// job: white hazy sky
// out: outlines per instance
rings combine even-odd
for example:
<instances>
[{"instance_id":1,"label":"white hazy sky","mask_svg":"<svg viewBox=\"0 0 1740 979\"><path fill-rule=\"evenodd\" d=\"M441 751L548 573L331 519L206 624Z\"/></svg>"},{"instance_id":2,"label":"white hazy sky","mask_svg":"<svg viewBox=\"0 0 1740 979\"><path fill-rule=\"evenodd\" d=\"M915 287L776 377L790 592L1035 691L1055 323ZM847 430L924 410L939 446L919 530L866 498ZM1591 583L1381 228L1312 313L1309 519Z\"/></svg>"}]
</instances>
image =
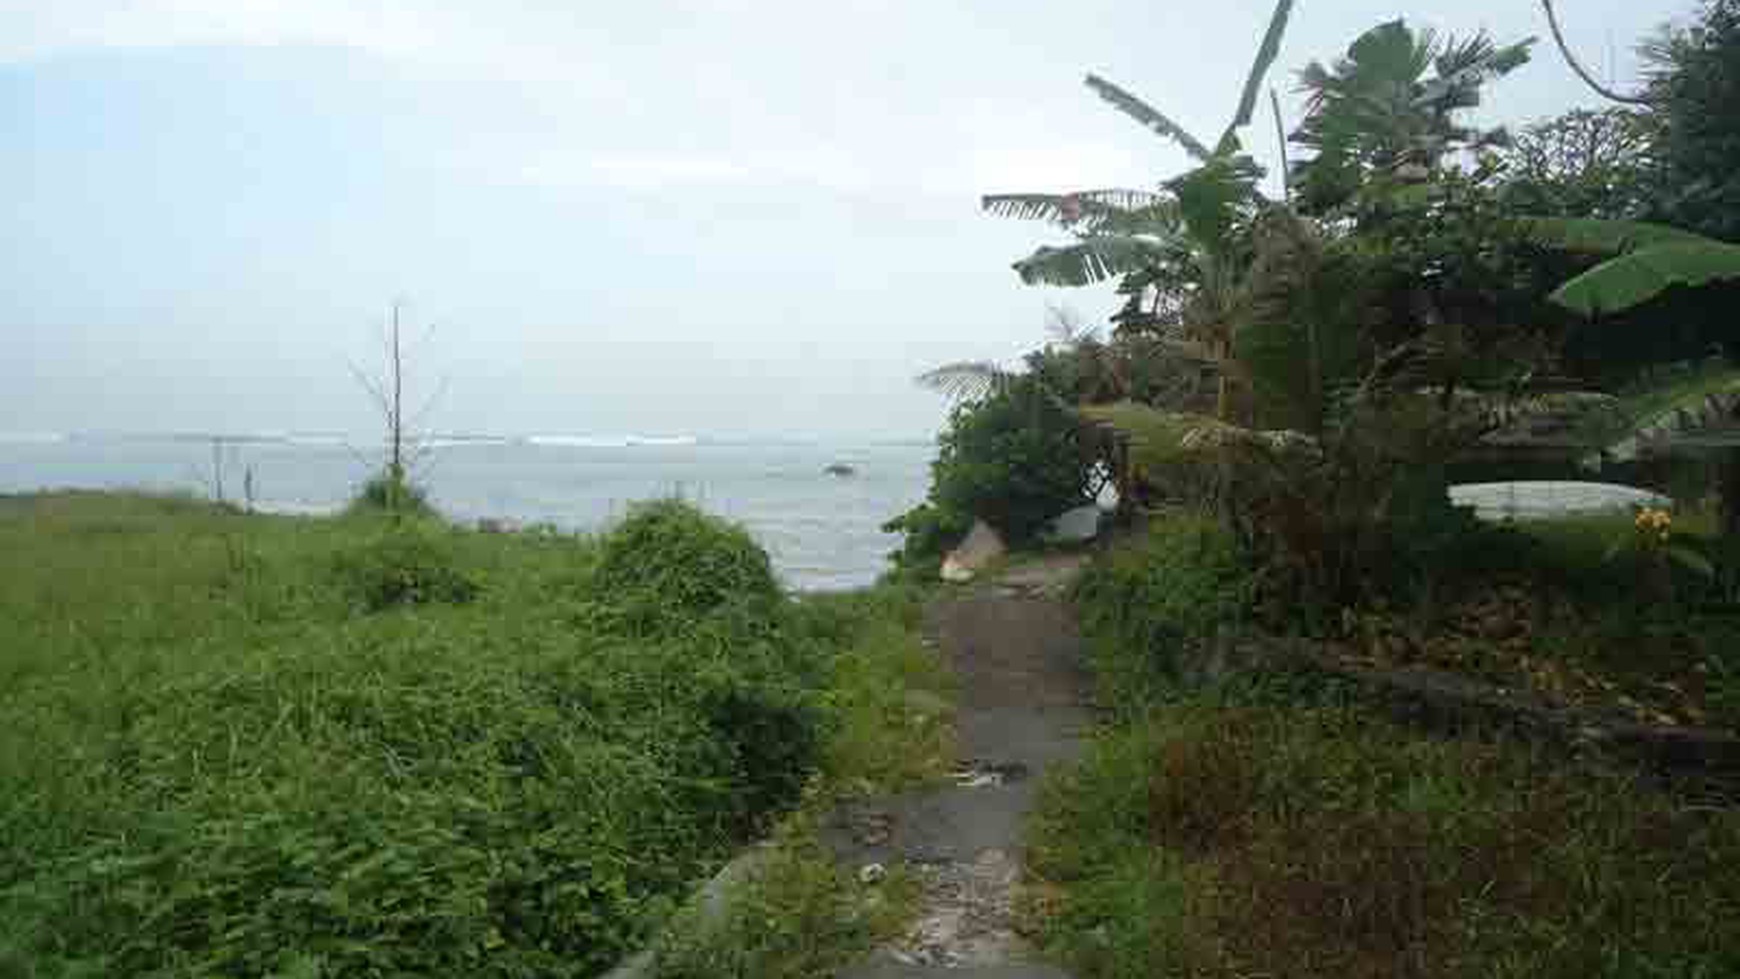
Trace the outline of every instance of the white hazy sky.
<instances>
[{"instance_id":1,"label":"white hazy sky","mask_svg":"<svg viewBox=\"0 0 1740 979\"><path fill-rule=\"evenodd\" d=\"M368 430L368 406L345 364L368 361L388 302L405 296L414 322L437 327L415 362L420 382L449 381L431 424L450 431L925 437L941 423L945 405L910 382L922 368L959 357L1008 357L1039 342L1046 303L1067 303L1093 319L1113 306L1106 290L1063 293L1022 287L1007 264L1054 235L1047 227L980 216L981 192L1154 185L1184 167L1183 155L1110 109L1079 82L1088 70L1116 79L1211 141L1225 125L1272 0L642 0L636 4L578 0L0 0L0 431ZM1272 82L1286 94L1306 61L1333 58L1362 30L1388 18L1508 40L1546 32L1536 0L1301 0ZM1575 45L1620 84L1636 80L1635 42L1665 21L1690 15L1693 0L1559 0ZM1521 123L1592 99L1545 45L1531 64L1490 92L1488 120ZM1264 114L1245 141L1272 159L1272 121Z\"/></svg>"}]
</instances>

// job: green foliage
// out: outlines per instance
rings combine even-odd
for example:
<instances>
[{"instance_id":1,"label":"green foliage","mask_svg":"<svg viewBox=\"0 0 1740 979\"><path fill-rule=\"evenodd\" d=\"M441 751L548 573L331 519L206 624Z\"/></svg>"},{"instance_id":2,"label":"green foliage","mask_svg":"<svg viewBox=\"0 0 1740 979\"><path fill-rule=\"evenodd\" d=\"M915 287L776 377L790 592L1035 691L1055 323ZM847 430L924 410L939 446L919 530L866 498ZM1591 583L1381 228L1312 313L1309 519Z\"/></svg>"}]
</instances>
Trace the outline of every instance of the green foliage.
<instances>
[{"instance_id":1,"label":"green foliage","mask_svg":"<svg viewBox=\"0 0 1740 979\"><path fill-rule=\"evenodd\" d=\"M437 515L425 488L412 481L402 472L395 473L388 468L368 478L347 507L353 515L364 515L370 512L383 512L416 517L433 517Z\"/></svg>"},{"instance_id":2,"label":"green foliage","mask_svg":"<svg viewBox=\"0 0 1740 979\"><path fill-rule=\"evenodd\" d=\"M901 547L890 555L898 572L927 577L935 572L945 554L969 533L973 519L970 513L944 509L933 502L925 502L886 522L881 528L883 532L902 535Z\"/></svg>"},{"instance_id":3,"label":"green foliage","mask_svg":"<svg viewBox=\"0 0 1740 979\"><path fill-rule=\"evenodd\" d=\"M457 565L458 558L449 538L453 533L441 526L422 523L386 527L366 541L341 550L335 555L334 568L345 592L364 610L375 613L393 607L431 603L461 604L475 599L480 589L480 582Z\"/></svg>"},{"instance_id":4,"label":"green foliage","mask_svg":"<svg viewBox=\"0 0 1740 979\"><path fill-rule=\"evenodd\" d=\"M582 537L468 534L406 522L383 538L379 520L246 517L186 501L77 495L0 502L0 722L0 971L25 975L593 976L640 943L691 886L837 752L832 732L853 728L862 754L897 753L861 743L893 733L847 717L844 705L869 702L860 685L894 675L882 666L832 664L890 621L911 621L903 599L791 604L754 573L731 582L766 601L745 603L736 592L654 636L637 629L596 578L605 546ZM359 615L351 583L331 569L362 554L390 568L434 540L446 565L488 585L464 605L414 604L393 615ZM244 571L231 558L238 537L251 555ZM706 541L735 540L702 523Z\"/></svg>"},{"instance_id":5,"label":"green foliage","mask_svg":"<svg viewBox=\"0 0 1740 979\"><path fill-rule=\"evenodd\" d=\"M1301 87L1310 94L1307 117L1291 139L1313 153L1296 164L1293 183L1302 209L1315 213L1335 210L1349 203L1372 181L1425 179L1435 175L1455 151L1501 145L1508 140L1503 129L1482 131L1459 124L1457 115L1480 104L1482 87L1527 63L1533 39L1499 47L1483 34L1464 39L1442 38L1430 30L1416 31L1397 19L1366 31L1328 68L1314 61L1300 73Z\"/></svg>"},{"instance_id":6,"label":"green foliage","mask_svg":"<svg viewBox=\"0 0 1740 979\"><path fill-rule=\"evenodd\" d=\"M1348 707L1275 706L1234 696L1178 705L1101 739L1083 766L1046 784L1030 850L1030 869L1051 896L1036 922L1041 943L1083 977L1298 975L1462 977L1715 976L1736 969L1733 920L1740 911L1740 824L1729 811L1689 807L1629 777L1552 767L1516 747L1422 737Z\"/></svg>"},{"instance_id":7,"label":"green foliage","mask_svg":"<svg viewBox=\"0 0 1740 979\"><path fill-rule=\"evenodd\" d=\"M629 516L602 538L596 584L605 598L627 609L636 625L656 632L684 624L733 602L770 602L781 593L767 554L742 527L706 514L680 499L665 499L636 506Z\"/></svg>"},{"instance_id":8,"label":"green foliage","mask_svg":"<svg viewBox=\"0 0 1740 979\"><path fill-rule=\"evenodd\" d=\"M884 529L906 535L895 561L906 567L925 567L963 537L976 517L987 521L1015 545L1031 541L1050 518L1092 499L1103 444L1086 431L1071 408L1073 396L1090 377L1080 370L1073 353L1048 350L1031 355L1027 374L1011 375L981 398L957 404L938 439L939 453L931 468L932 482L926 503L889 522Z\"/></svg>"},{"instance_id":9,"label":"green foliage","mask_svg":"<svg viewBox=\"0 0 1740 979\"><path fill-rule=\"evenodd\" d=\"M1693 24L1666 34L1647 47L1655 73L1647 93L1659 128L1653 151L1659 166L1657 218L1724 241L1740 241L1740 123L1731 107L1740 103L1740 4L1732 0L1703 0Z\"/></svg>"},{"instance_id":10,"label":"green foliage","mask_svg":"<svg viewBox=\"0 0 1740 979\"><path fill-rule=\"evenodd\" d=\"M1501 153L1506 166L1501 196L1520 213L1545 217L1616 220L1639 219L1649 214L1654 204L1652 155L1655 120L1651 115L1624 107L1601 110L1577 109L1522 129Z\"/></svg>"},{"instance_id":11,"label":"green foliage","mask_svg":"<svg viewBox=\"0 0 1740 979\"><path fill-rule=\"evenodd\" d=\"M1074 596L1085 634L1091 639L1104 700L1126 710L1142 709L1164 687L1177 680L1181 656L1238 628L1246 618L1253 594L1234 541L1221 527L1206 518L1178 516L1154 522L1133 541L1125 543L1092 564L1076 585Z\"/></svg>"},{"instance_id":12,"label":"green foliage","mask_svg":"<svg viewBox=\"0 0 1740 979\"><path fill-rule=\"evenodd\" d=\"M1651 300L1673 287L1697 288L1711 283L1740 280L1740 246L1713 241L1655 245L1614 258L1567 282L1552 294L1553 301L1590 318L1627 310Z\"/></svg>"},{"instance_id":13,"label":"green foliage","mask_svg":"<svg viewBox=\"0 0 1740 979\"><path fill-rule=\"evenodd\" d=\"M719 920L709 921L698 907L678 918L666 943L659 949L653 973L659 979L800 979L831 974L897 934L917 898L917 881L901 869L877 884L862 884L817 840L812 826L802 818L783 828L772 849L742 878L731 882L720 898L724 911Z\"/></svg>"}]
</instances>

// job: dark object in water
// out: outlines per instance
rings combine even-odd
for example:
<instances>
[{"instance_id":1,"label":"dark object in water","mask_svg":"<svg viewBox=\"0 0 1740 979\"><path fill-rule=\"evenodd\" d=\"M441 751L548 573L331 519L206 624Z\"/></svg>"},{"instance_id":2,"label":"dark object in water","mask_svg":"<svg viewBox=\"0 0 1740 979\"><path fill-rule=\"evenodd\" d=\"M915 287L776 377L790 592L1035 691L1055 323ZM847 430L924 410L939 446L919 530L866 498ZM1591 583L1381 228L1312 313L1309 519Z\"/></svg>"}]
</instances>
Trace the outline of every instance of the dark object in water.
<instances>
[{"instance_id":1,"label":"dark object in water","mask_svg":"<svg viewBox=\"0 0 1740 979\"><path fill-rule=\"evenodd\" d=\"M826 474L838 477L846 477L855 475L856 471L854 467L850 465L842 463L834 463L825 467L824 471Z\"/></svg>"}]
</instances>

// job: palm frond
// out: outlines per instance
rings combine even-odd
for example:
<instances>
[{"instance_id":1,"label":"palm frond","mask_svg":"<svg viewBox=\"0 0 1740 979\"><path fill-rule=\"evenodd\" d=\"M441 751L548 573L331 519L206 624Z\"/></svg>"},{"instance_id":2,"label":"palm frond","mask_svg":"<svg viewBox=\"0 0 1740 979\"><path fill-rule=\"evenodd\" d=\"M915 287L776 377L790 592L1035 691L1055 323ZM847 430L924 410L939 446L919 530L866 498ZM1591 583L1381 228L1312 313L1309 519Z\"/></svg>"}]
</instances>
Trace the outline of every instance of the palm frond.
<instances>
[{"instance_id":1,"label":"palm frond","mask_svg":"<svg viewBox=\"0 0 1740 979\"><path fill-rule=\"evenodd\" d=\"M1185 150L1198 160L1207 161L1214 155L1207 146L1170 118L1140 99L1115 84L1090 73L1084 82L1105 100L1149 129L1180 144Z\"/></svg>"},{"instance_id":2,"label":"palm frond","mask_svg":"<svg viewBox=\"0 0 1740 979\"><path fill-rule=\"evenodd\" d=\"M1740 246L1707 240L1680 241L1640 248L1603 263L1564 284L1549 297L1553 302L1589 317L1628 310L1651 300L1673 287L1697 287L1719 281L1740 280Z\"/></svg>"},{"instance_id":3,"label":"palm frond","mask_svg":"<svg viewBox=\"0 0 1740 979\"><path fill-rule=\"evenodd\" d=\"M1073 244L1059 247L1044 246L1012 265L1025 284L1078 287L1099 282L1167 260L1172 253L1165 241L1147 236L1108 235L1085 238Z\"/></svg>"},{"instance_id":4,"label":"palm frond","mask_svg":"<svg viewBox=\"0 0 1740 979\"><path fill-rule=\"evenodd\" d=\"M981 209L992 216L1051 222L1083 232L1107 230L1133 230L1152 225L1164 225L1173 220L1172 202L1167 195L1152 191L1113 188L1061 194L1028 193L992 194L981 196Z\"/></svg>"},{"instance_id":5,"label":"palm frond","mask_svg":"<svg viewBox=\"0 0 1740 979\"><path fill-rule=\"evenodd\" d=\"M1078 413L1091 422L1115 430L1128 444L1133 460L1142 466L1156 468L1229 453L1243 457L1273 461L1298 454L1315 455L1321 450L1318 441L1305 434L1289 430L1257 430L1227 423L1204 415L1187 412L1171 411L1129 401L1113 404L1081 407Z\"/></svg>"},{"instance_id":6,"label":"palm frond","mask_svg":"<svg viewBox=\"0 0 1740 979\"><path fill-rule=\"evenodd\" d=\"M921 386L940 393L954 401L967 401L981 399L1008 385L1016 375L991 361L959 361L946 364L920 374L914 380Z\"/></svg>"},{"instance_id":7,"label":"palm frond","mask_svg":"<svg viewBox=\"0 0 1740 979\"><path fill-rule=\"evenodd\" d=\"M1267 30L1246 79L1235 114L1222 136L1216 149L1217 154L1236 153L1237 141L1236 131L1250 123L1264 78L1278 56L1280 48L1294 4L1294 0L1279 0L1273 13Z\"/></svg>"}]
</instances>

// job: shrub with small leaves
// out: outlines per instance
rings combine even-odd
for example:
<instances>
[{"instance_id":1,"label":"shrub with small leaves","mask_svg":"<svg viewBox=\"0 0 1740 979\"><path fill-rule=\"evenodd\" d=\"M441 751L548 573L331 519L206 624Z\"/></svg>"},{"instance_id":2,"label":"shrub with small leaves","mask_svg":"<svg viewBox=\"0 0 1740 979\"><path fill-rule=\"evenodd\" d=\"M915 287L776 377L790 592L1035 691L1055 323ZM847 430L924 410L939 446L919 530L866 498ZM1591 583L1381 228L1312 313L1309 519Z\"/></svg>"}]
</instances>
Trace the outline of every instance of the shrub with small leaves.
<instances>
[{"instance_id":1,"label":"shrub with small leaves","mask_svg":"<svg viewBox=\"0 0 1740 979\"><path fill-rule=\"evenodd\" d=\"M602 598L627 608L633 623L644 631L662 631L674 624L685 624L731 603L778 600L781 593L767 554L741 526L707 514L687 502L673 498L638 505L626 519L602 538L601 559L594 582Z\"/></svg>"},{"instance_id":2,"label":"shrub with small leaves","mask_svg":"<svg viewBox=\"0 0 1740 979\"><path fill-rule=\"evenodd\" d=\"M347 594L365 611L376 612L393 607L431 603L463 604L475 598L481 588L475 578L460 569L451 547L430 527L396 527L359 546L340 552L335 559L336 570Z\"/></svg>"}]
</instances>

